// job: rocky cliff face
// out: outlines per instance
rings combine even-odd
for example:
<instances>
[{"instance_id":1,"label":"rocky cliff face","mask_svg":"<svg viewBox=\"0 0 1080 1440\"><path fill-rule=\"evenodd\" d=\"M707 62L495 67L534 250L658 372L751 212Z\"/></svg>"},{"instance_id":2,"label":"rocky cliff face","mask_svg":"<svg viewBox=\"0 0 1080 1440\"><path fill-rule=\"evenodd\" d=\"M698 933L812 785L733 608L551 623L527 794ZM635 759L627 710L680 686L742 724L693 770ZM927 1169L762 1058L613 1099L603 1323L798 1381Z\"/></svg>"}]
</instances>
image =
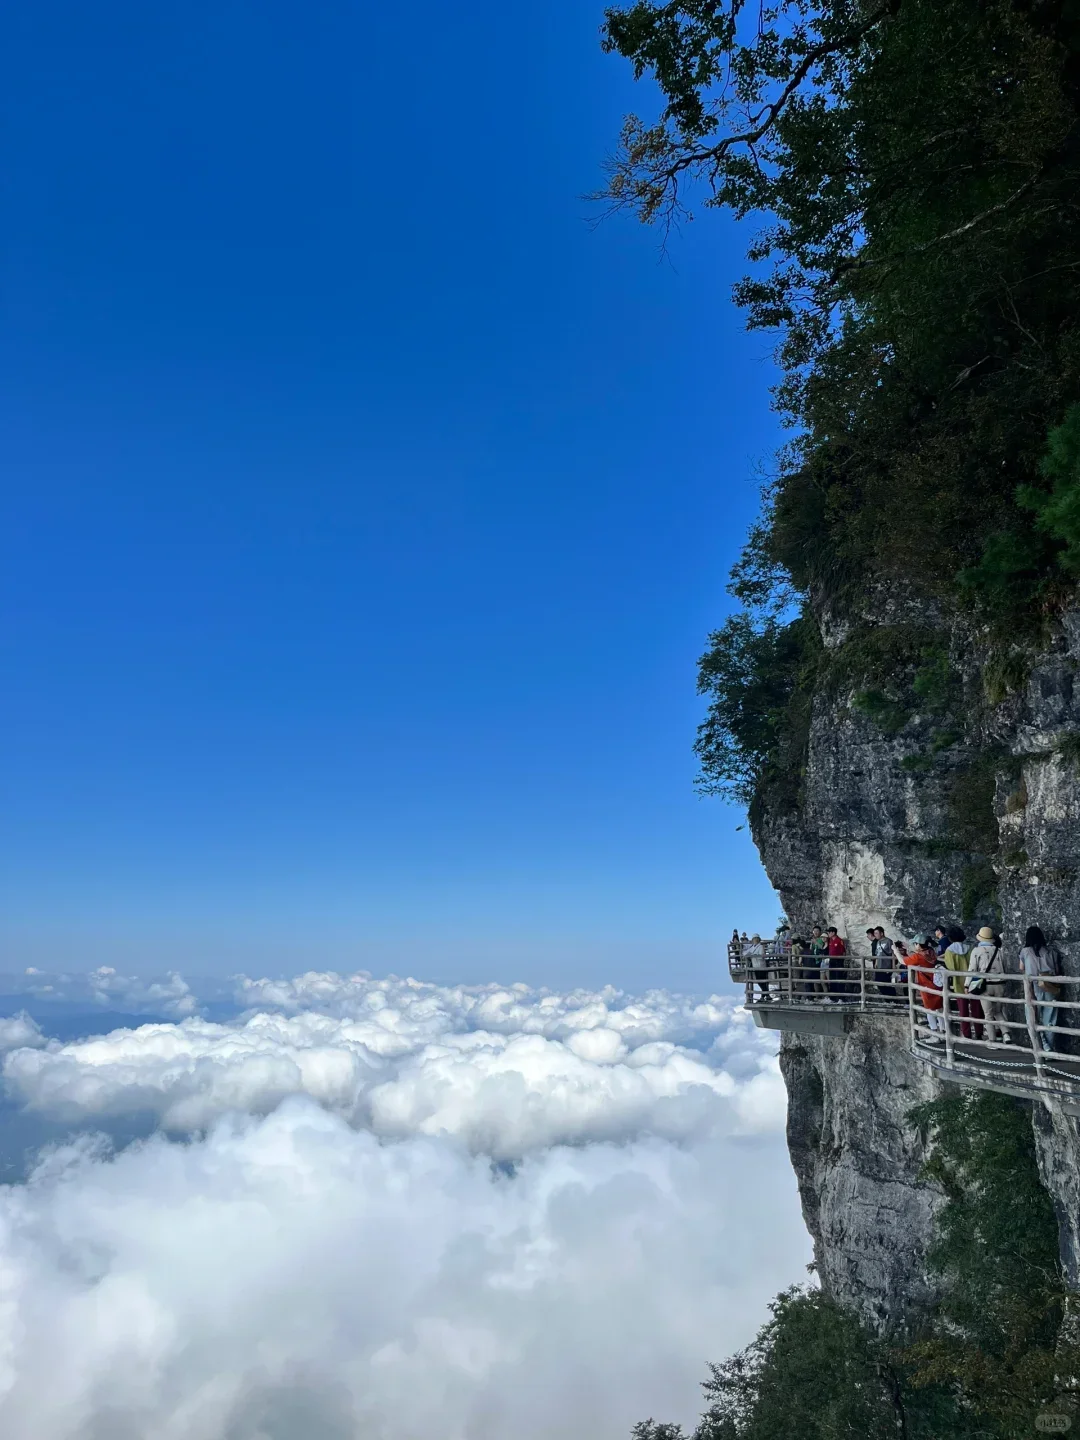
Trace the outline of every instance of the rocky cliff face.
<instances>
[{"instance_id":1,"label":"rocky cliff face","mask_svg":"<svg viewBox=\"0 0 1080 1440\"><path fill-rule=\"evenodd\" d=\"M1025 926L1039 923L1060 945L1069 973L1080 973L1080 718L1080 614L1067 616L1038 654L1012 657L1011 692L982 672L991 662L978 634L956 632L949 655L963 712L951 743L934 746L944 727L940 714L914 715L887 734L852 704L852 693L818 693L811 720L802 803L797 811L759 806L752 822L763 861L797 931L823 921L858 941L868 926L882 923L890 934L909 936L946 918L972 926L1001 916L1008 962L1015 963ZM867 1017L844 1038L785 1036L781 1061L790 1097L789 1145L824 1285L882 1327L894 1324L933 1299L923 1259L936 1197L919 1176L923 1155L903 1116L912 1104L932 1096L935 1083L909 1054L902 1023ZM1080 1287L1080 1123L1039 1105L1034 1116L1042 1174L1060 1216L1063 1259L1072 1282ZM843 632L823 626L826 643L843 643Z\"/></svg>"},{"instance_id":2,"label":"rocky cliff face","mask_svg":"<svg viewBox=\"0 0 1080 1440\"><path fill-rule=\"evenodd\" d=\"M886 1017L865 1017L843 1038L785 1036L780 1061L789 1093L788 1144L822 1283L831 1294L854 1307L877 1329L895 1329L933 1301L933 1287L925 1268L925 1241L930 1231L937 1192L917 1178L923 1159L921 1143L905 1117L913 1105L934 1097L935 1087L924 1066L907 1053L906 1023Z\"/></svg>"}]
</instances>

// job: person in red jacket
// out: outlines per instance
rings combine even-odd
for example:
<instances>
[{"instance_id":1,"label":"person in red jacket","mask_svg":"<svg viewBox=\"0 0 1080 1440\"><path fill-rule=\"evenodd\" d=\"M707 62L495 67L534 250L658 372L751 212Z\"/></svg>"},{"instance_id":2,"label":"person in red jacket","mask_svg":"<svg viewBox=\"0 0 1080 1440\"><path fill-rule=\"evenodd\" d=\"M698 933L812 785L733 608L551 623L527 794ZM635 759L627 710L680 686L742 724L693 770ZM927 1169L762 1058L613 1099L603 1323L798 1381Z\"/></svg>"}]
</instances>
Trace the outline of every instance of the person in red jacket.
<instances>
[{"instance_id":1,"label":"person in red jacket","mask_svg":"<svg viewBox=\"0 0 1080 1440\"><path fill-rule=\"evenodd\" d=\"M827 951L829 958L829 993L831 998L836 998L850 993L850 986L844 973L847 962L847 949L845 940L839 935L836 927L829 927L827 931Z\"/></svg>"}]
</instances>

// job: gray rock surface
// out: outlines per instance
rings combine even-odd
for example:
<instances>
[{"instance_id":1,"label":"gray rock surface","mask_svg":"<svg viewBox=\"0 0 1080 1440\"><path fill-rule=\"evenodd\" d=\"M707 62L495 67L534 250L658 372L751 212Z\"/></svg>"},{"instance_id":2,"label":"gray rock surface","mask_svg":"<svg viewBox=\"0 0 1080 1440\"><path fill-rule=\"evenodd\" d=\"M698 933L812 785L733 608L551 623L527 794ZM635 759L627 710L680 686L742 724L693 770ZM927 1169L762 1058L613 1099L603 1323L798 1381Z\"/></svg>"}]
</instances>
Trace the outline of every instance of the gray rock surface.
<instances>
[{"instance_id":1,"label":"gray rock surface","mask_svg":"<svg viewBox=\"0 0 1080 1440\"><path fill-rule=\"evenodd\" d=\"M816 1266L824 1287L838 1299L855 1307L875 1328L896 1330L935 1299L933 1285L925 1270L925 1251L939 1192L920 1178L923 1148L906 1115L914 1105L934 1097L937 1088L925 1068L907 1050L906 1023L891 1018L866 1016L843 1038L785 1035L780 1062L789 1093L788 1147L799 1184L804 1216L814 1242Z\"/></svg>"},{"instance_id":2,"label":"gray rock surface","mask_svg":"<svg viewBox=\"0 0 1080 1440\"><path fill-rule=\"evenodd\" d=\"M1035 1135L1041 1174L1053 1201L1058 1220L1062 1264L1070 1290L1080 1291L1080 1120L1040 1104L1034 1108Z\"/></svg>"},{"instance_id":3,"label":"gray rock surface","mask_svg":"<svg viewBox=\"0 0 1080 1440\"><path fill-rule=\"evenodd\" d=\"M990 655L980 634L954 634L950 657L964 695L958 738L935 750L942 717L914 715L896 734L885 734L851 704L853 694L818 692L812 718L800 807L796 812L756 806L751 823L762 858L797 933L816 922L831 923L858 942L869 925L883 924L890 935L906 937L967 913L969 930L1001 913L1007 966L1014 968L1026 925L1040 923L1063 952L1066 973L1080 974L1080 611L1066 616L1038 653L1021 656L1018 689L991 704L984 700L983 669ZM882 1327L895 1326L934 1298L923 1262L936 1196L920 1177L922 1151L904 1118L911 1105L934 1094L935 1082L907 1052L907 1034L899 1022L866 1018L845 1038L785 1036L781 1060L789 1095L789 1146L823 1285ZM1080 1286L1080 1122L1039 1105L1035 1117L1041 1172L1058 1211L1066 1273ZM835 618L824 630L826 645L838 643Z\"/></svg>"}]
</instances>

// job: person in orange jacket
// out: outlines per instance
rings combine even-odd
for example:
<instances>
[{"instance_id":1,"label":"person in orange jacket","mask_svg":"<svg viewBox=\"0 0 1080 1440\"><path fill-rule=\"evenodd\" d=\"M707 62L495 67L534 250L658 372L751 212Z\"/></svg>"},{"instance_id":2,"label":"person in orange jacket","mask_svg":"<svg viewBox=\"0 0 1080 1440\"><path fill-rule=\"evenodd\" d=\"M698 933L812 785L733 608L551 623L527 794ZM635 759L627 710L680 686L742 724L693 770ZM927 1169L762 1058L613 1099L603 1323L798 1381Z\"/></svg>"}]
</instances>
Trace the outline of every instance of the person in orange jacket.
<instances>
[{"instance_id":1,"label":"person in orange jacket","mask_svg":"<svg viewBox=\"0 0 1080 1440\"><path fill-rule=\"evenodd\" d=\"M943 1030L943 1020L940 1014L943 1005L942 990L935 977L935 970L939 963L933 940L928 934L915 937L916 951L908 957L908 967L913 975L920 994L920 1001L926 1013L925 1018L931 1032L936 1033Z\"/></svg>"}]
</instances>

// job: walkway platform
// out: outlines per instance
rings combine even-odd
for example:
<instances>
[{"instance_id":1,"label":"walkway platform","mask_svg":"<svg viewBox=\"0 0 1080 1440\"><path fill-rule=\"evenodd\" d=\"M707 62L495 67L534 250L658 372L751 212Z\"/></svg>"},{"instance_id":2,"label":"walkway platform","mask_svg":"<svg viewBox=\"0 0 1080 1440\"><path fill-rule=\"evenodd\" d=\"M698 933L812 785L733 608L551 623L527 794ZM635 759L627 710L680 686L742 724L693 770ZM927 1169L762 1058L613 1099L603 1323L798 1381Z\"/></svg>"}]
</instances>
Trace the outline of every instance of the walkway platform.
<instances>
[{"instance_id":1,"label":"walkway platform","mask_svg":"<svg viewBox=\"0 0 1080 1440\"><path fill-rule=\"evenodd\" d=\"M1044 1102L1080 1117L1080 977L1047 976L1048 990L1037 977L1007 973L998 977L993 995L985 992L986 977L966 970L948 970L929 961L900 971L881 958L845 953L821 965L817 957L792 953L779 943L733 944L728 946L730 977L745 986L745 1005L759 1027L805 1035L840 1037L851 1032L864 1014L887 1015L907 1021L910 1052L943 1080Z\"/></svg>"},{"instance_id":2,"label":"walkway platform","mask_svg":"<svg viewBox=\"0 0 1080 1440\"><path fill-rule=\"evenodd\" d=\"M927 1064L941 1079L973 1088L992 1090L1029 1100L1044 1099L1056 1104L1067 1113L1080 1116L1080 1056L1053 1053L1040 1055L1038 1067L1032 1050L1016 1046L1005 1048L954 1038L951 1058L946 1052L943 1039L936 1042L920 1037L913 1043L912 1052Z\"/></svg>"},{"instance_id":3,"label":"walkway platform","mask_svg":"<svg viewBox=\"0 0 1080 1440\"><path fill-rule=\"evenodd\" d=\"M834 1036L849 1033L865 1010L852 1004L818 1005L795 1002L790 1004L751 1003L746 1006L758 1027L809 1035ZM887 1013L906 1020L907 1012L905 1005L894 1005L886 1011L884 1007L873 1007L875 1013Z\"/></svg>"}]
</instances>

